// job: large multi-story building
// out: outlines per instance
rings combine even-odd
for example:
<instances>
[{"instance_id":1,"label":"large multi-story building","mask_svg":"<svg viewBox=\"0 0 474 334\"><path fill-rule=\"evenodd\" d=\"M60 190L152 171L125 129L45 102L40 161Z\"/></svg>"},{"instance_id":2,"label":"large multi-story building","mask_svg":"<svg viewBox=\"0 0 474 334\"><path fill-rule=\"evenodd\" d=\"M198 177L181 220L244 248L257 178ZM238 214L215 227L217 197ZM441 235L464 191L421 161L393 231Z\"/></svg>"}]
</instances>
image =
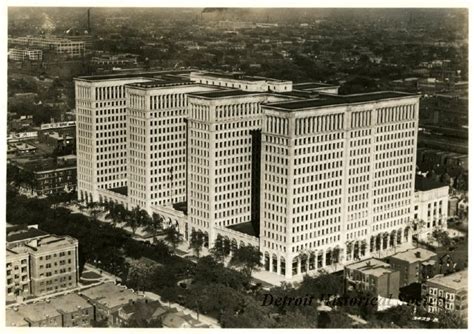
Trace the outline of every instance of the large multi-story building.
<instances>
[{"instance_id":1,"label":"large multi-story building","mask_svg":"<svg viewBox=\"0 0 474 334\"><path fill-rule=\"evenodd\" d=\"M128 126L136 126L131 124L127 117L127 97L125 85L134 83L153 82L153 78L170 72L149 72L145 73L81 77L76 79L76 128L78 195L80 200L93 201L100 201L104 195L98 193L104 190L122 188L127 186L128 148L128 139L127 130ZM128 100L129 104L137 105L133 93L132 98ZM144 103L140 108L144 107Z\"/></svg>"},{"instance_id":2,"label":"large multi-story building","mask_svg":"<svg viewBox=\"0 0 474 334\"><path fill-rule=\"evenodd\" d=\"M6 266L7 274L7 295L12 297L19 296L26 296L30 295L39 296L75 288L79 280L78 261L78 241L68 236L60 237L43 233L34 229L30 229L17 232L7 237L7 262Z\"/></svg>"},{"instance_id":3,"label":"large multi-story building","mask_svg":"<svg viewBox=\"0 0 474 334\"><path fill-rule=\"evenodd\" d=\"M272 262L269 268L276 268L277 273L289 276L337 263L342 259L350 261L409 241L409 226L414 192L415 156L418 122L418 96L389 92L381 92L348 96L327 95L305 100L268 104L263 106L261 201L260 248L267 260ZM309 259L301 261L301 252L309 254Z\"/></svg>"},{"instance_id":4,"label":"large multi-story building","mask_svg":"<svg viewBox=\"0 0 474 334\"><path fill-rule=\"evenodd\" d=\"M249 243L258 245L264 256L265 269L287 278L342 262L346 263L376 254L387 253L411 242L409 223L413 218L415 163L418 122L418 96L396 92L382 92L341 96L337 95L337 86L307 83L292 86L292 82L234 74L183 71L178 73L162 72L107 76L84 77L76 79L77 118L78 198L92 201L115 199L110 191L124 186L120 199L129 205L173 215L168 207L185 201L187 215L180 218L186 229L181 231L186 237L192 229L200 230L209 236L209 247L218 234L226 234L227 227L254 222L260 239Z\"/></svg>"},{"instance_id":5,"label":"large multi-story building","mask_svg":"<svg viewBox=\"0 0 474 334\"><path fill-rule=\"evenodd\" d=\"M186 202L186 183L187 125L188 94L201 91L208 91L213 89L190 81L176 80L156 81L127 84L126 89L128 96L127 108L128 178L128 190L130 205L134 207L139 206L151 212L153 206L169 206L174 204Z\"/></svg>"}]
</instances>

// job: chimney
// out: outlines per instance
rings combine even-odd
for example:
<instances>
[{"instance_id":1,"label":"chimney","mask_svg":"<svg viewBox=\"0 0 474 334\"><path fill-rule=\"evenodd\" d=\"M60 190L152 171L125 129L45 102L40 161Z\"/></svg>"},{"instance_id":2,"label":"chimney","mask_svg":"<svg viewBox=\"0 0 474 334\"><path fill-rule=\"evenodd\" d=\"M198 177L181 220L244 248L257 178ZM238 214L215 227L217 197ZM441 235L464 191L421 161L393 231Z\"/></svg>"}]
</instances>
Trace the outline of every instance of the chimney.
<instances>
[{"instance_id":1,"label":"chimney","mask_svg":"<svg viewBox=\"0 0 474 334\"><path fill-rule=\"evenodd\" d=\"M418 252L415 252L415 256L418 258L422 257L421 256L421 255L420 251L416 251Z\"/></svg>"},{"instance_id":2,"label":"chimney","mask_svg":"<svg viewBox=\"0 0 474 334\"><path fill-rule=\"evenodd\" d=\"M90 7L87 11L87 27L88 33L90 36L91 32L90 16Z\"/></svg>"}]
</instances>

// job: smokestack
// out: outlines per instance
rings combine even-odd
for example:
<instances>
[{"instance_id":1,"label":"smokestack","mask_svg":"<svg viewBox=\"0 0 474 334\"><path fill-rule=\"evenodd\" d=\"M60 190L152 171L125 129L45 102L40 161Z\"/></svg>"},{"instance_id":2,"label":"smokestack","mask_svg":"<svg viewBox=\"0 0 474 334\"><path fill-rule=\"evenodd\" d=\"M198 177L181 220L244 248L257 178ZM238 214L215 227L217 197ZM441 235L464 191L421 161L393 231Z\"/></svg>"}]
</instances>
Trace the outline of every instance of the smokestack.
<instances>
[{"instance_id":1,"label":"smokestack","mask_svg":"<svg viewBox=\"0 0 474 334\"><path fill-rule=\"evenodd\" d=\"M90 16L90 7L87 11L87 17L88 21L87 25L88 24L87 26L88 34L91 34Z\"/></svg>"}]
</instances>

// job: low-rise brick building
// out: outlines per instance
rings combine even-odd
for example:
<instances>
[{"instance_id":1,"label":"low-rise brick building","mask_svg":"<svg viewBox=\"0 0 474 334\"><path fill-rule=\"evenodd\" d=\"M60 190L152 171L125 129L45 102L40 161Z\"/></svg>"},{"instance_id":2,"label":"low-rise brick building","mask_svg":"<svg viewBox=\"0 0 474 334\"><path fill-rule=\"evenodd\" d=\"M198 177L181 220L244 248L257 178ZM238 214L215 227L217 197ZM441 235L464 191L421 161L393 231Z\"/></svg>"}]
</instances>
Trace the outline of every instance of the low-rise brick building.
<instances>
[{"instance_id":1,"label":"low-rise brick building","mask_svg":"<svg viewBox=\"0 0 474 334\"><path fill-rule=\"evenodd\" d=\"M422 248L416 248L397 253L389 257L389 261L391 268L400 272L400 288L414 283L420 283L433 276L439 273L438 254Z\"/></svg>"},{"instance_id":2,"label":"low-rise brick building","mask_svg":"<svg viewBox=\"0 0 474 334\"><path fill-rule=\"evenodd\" d=\"M392 269L389 264L374 258L362 261L345 266L344 272L344 276L346 283L346 287L352 287L357 290L362 291L368 291L382 297L394 299L398 298L400 282L400 273L396 270Z\"/></svg>"},{"instance_id":3,"label":"low-rise brick building","mask_svg":"<svg viewBox=\"0 0 474 334\"><path fill-rule=\"evenodd\" d=\"M438 275L427 280L426 283L422 284L422 296L427 306L428 312L435 314L441 310L446 310L460 313L467 320L468 310L468 293L467 289L468 283L468 271L464 270L446 276Z\"/></svg>"}]
</instances>

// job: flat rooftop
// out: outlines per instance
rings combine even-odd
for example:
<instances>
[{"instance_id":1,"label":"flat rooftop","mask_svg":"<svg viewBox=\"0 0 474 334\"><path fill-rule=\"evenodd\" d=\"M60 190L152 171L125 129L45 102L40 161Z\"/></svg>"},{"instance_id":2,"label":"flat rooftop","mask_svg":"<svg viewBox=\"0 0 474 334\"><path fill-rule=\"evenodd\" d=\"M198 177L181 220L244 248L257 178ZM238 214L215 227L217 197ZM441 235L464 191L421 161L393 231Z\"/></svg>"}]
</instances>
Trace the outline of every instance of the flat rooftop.
<instances>
[{"instance_id":1,"label":"flat rooftop","mask_svg":"<svg viewBox=\"0 0 474 334\"><path fill-rule=\"evenodd\" d=\"M246 81L265 81L284 82L284 80L282 80L271 78L256 76L249 76L242 74L244 73L237 72L239 73L211 72L198 72L198 76L199 75L210 77L213 77L217 79L228 79Z\"/></svg>"},{"instance_id":2,"label":"flat rooftop","mask_svg":"<svg viewBox=\"0 0 474 334\"><path fill-rule=\"evenodd\" d=\"M246 223L241 223L234 225L228 226L225 228L237 231L254 237L258 237L258 231L255 231L254 227L252 222L244 222Z\"/></svg>"},{"instance_id":3,"label":"flat rooftop","mask_svg":"<svg viewBox=\"0 0 474 334\"><path fill-rule=\"evenodd\" d=\"M75 78L76 80L94 81L110 80L119 79L125 79L130 78L130 79L143 77L144 78L148 78L152 79L158 76L173 74L188 74L192 72L192 70L177 70L175 71L140 71L129 73L106 74L102 75L82 76Z\"/></svg>"},{"instance_id":4,"label":"flat rooftop","mask_svg":"<svg viewBox=\"0 0 474 334\"><path fill-rule=\"evenodd\" d=\"M7 242L11 242L23 240L40 237L48 235L48 233L34 228L29 228L31 229L27 229L19 231L12 232L8 234L6 238Z\"/></svg>"},{"instance_id":5,"label":"flat rooftop","mask_svg":"<svg viewBox=\"0 0 474 334\"><path fill-rule=\"evenodd\" d=\"M131 300L135 301L142 298L142 297L123 286L118 286L113 283L109 282L82 291L81 295L89 299L94 302L98 303L106 307L111 308L126 305Z\"/></svg>"},{"instance_id":6,"label":"flat rooftop","mask_svg":"<svg viewBox=\"0 0 474 334\"><path fill-rule=\"evenodd\" d=\"M123 195L128 196L128 186L124 186L122 187L113 188L107 189L107 190Z\"/></svg>"},{"instance_id":7,"label":"flat rooftop","mask_svg":"<svg viewBox=\"0 0 474 334\"><path fill-rule=\"evenodd\" d=\"M395 254L390 257L391 258L397 259L409 262L409 263L422 262L429 260L434 256L436 256L436 253L430 251L422 248L416 248L414 249L410 249L403 252L400 252Z\"/></svg>"},{"instance_id":8,"label":"flat rooftop","mask_svg":"<svg viewBox=\"0 0 474 334\"><path fill-rule=\"evenodd\" d=\"M376 277L380 277L386 273L396 272L396 270L391 269L389 264L380 260L374 258L370 258L372 259L365 260L355 263L346 266L346 268L351 270L355 270L365 273L363 274L371 275Z\"/></svg>"},{"instance_id":9,"label":"flat rooftop","mask_svg":"<svg viewBox=\"0 0 474 334\"><path fill-rule=\"evenodd\" d=\"M125 85L130 87L145 88L155 88L162 87L175 86L188 85L195 84L194 82L182 80L168 81L160 80L157 80L153 81L137 83L132 83Z\"/></svg>"},{"instance_id":10,"label":"flat rooftop","mask_svg":"<svg viewBox=\"0 0 474 334\"><path fill-rule=\"evenodd\" d=\"M427 191L439 188L446 187L448 186L434 179L426 177L424 177L421 175L416 175L415 180L415 191Z\"/></svg>"},{"instance_id":11,"label":"flat rooftop","mask_svg":"<svg viewBox=\"0 0 474 334\"><path fill-rule=\"evenodd\" d=\"M92 306L87 300L80 296L74 293L68 294L51 299L51 303L54 304L55 308L60 311L67 313L71 313L76 311L79 309L86 309L92 307Z\"/></svg>"},{"instance_id":12,"label":"flat rooftop","mask_svg":"<svg viewBox=\"0 0 474 334\"><path fill-rule=\"evenodd\" d=\"M458 272L445 276L440 275L429 279L428 280L427 282L430 282L454 289L467 289L468 283L468 273L467 269L462 271Z\"/></svg>"},{"instance_id":13,"label":"flat rooftop","mask_svg":"<svg viewBox=\"0 0 474 334\"><path fill-rule=\"evenodd\" d=\"M200 92L192 93L191 93L187 95L193 96L197 96L199 97L212 99L213 98L234 97L250 95L262 94L266 92L253 92L238 90L217 90L215 91Z\"/></svg>"},{"instance_id":14,"label":"flat rooftop","mask_svg":"<svg viewBox=\"0 0 474 334\"><path fill-rule=\"evenodd\" d=\"M294 83L293 85L293 89L304 90L308 90L326 88L335 87L339 87L339 85L334 85L317 82L309 82L305 83Z\"/></svg>"},{"instance_id":15,"label":"flat rooftop","mask_svg":"<svg viewBox=\"0 0 474 334\"><path fill-rule=\"evenodd\" d=\"M266 104L267 107L289 111L314 108L337 105L372 102L391 99L411 97L416 95L408 93L384 91L382 92L377 92L361 94L347 95L336 95L320 94L319 97L312 99L284 102Z\"/></svg>"},{"instance_id":16,"label":"flat rooftop","mask_svg":"<svg viewBox=\"0 0 474 334\"><path fill-rule=\"evenodd\" d=\"M17 312L22 315L24 319L29 320L35 322L41 321L49 318L60 317L61 315L56 309L54 303L49 302L40 302L38 303L28 304L19 306Z\"/></svg>"}]
</instances>

